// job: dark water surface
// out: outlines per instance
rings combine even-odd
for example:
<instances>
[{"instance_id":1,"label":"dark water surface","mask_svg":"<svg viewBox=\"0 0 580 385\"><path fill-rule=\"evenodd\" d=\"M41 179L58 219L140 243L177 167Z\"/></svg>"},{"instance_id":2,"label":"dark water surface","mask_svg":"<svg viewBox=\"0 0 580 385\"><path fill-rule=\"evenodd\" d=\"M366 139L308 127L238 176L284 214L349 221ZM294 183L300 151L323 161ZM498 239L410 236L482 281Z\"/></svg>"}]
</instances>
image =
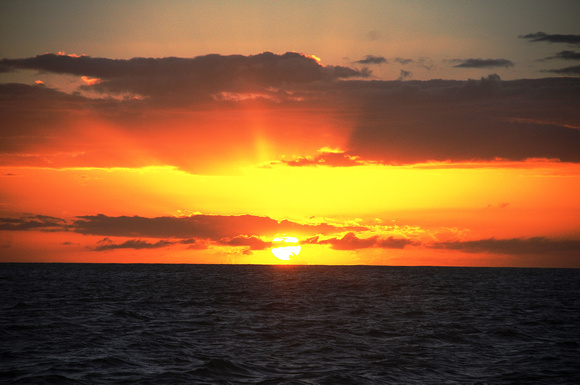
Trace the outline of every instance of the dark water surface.
<instances>
[{"instance_id":1,"label":"dark water surface","mask_svg":"<svg viewBox=\"0 0 580 385\"><path fill-rule=\"evenodd\" d=\"M186 265L0 264L0 383L37 384L50 383L237 384L580 384L580 270L552 269L454 268L414 267L377 267Z\"/></svg>"}]
</instances>

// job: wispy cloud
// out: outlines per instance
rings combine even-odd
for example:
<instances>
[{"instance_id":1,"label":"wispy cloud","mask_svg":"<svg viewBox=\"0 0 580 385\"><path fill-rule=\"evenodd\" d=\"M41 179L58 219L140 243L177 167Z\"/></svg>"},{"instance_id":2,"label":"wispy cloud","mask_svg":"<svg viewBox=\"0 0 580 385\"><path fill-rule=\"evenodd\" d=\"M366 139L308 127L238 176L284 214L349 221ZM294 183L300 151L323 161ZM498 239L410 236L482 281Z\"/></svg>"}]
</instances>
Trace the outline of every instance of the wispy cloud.
<instances>
[{"instance_id":1,"label":"wispy cloud","mask_svg":"<svg viewBox=\"0 0 580 385\"><path fill-rule=\"evenodd\" d=\"M359 64L363 64L367 65L374 64L376 65L386 63L388 62L387 59L382 56L368 55L365 58L357 61L355 63Z\"/></svg>"},{"instance_id":2,"label":"wispy cloud","mask_svg":"<svg viewBox=\"0 0 580 385\"><path fill-rule=\"evenodd\" d=\"M526 39L532 42L538 42L561 43L565 43L573 45L580 45L580 35L564 34L548 34L544 32L537 32L518 36L523 39Z\"/></svg>"}]
</instances>

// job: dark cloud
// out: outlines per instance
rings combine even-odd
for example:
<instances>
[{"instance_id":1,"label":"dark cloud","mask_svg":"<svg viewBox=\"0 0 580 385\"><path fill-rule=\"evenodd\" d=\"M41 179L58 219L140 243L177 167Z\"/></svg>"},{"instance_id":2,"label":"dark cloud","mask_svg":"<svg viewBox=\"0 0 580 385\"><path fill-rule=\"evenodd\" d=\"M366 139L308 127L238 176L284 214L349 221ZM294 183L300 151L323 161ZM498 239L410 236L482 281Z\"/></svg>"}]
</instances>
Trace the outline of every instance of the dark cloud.
<instances>
[{"instance_id":1,"label":"dark cloud","mask_svg":"<svg viewBox=\"0 0 580 385\"><path fill-rule=\"evenodd\" d=\"M471 59L456 59L452 61L460 63L453 67L460 68L492 68L503 67L508 68L514 66L514 63L509 60L505 59L475 59L469 58Z\"/></svg>"},{"instance_id":2,"label":"dark cloud","mask_svg":"<svg viewBox=\"0 0 580 385\"><path fill-rule=\"evenodd\" d=\"M568 35L560 34L549 34L542 32L538 32L519 36L520 38L527 39L533 42L538 42L561 43L565 43L575 45L580 45L580 35L576 35L566 34Z\"/></svg>"},{"instance_id":3,"label":"dark cloud","mask_svg":"<svg viewBox=\"0 0 580 385\"><path fill-rule=\"evenodd\" d=\"M31 215L18 218L0 218L0 230L15 231L37 230L48 231L66 231L66 221L60 218L41 215Z\"/></svg>"},{"instance_id":4,"label":"dark cloud","mask_svg":"<svg viewBox=\"0 0 580 385\"><path fill-rule=\"evenodd\" d=\"M135 239L128 240L120 244L115 242L108 238L104 238L104 239L98 242L96 247L90 248L95 251L102 251L118 249L134 249L138 250L145 249L154 249L166 247L175 244L175 242L161 240L155 243L150 243L146 241Z\"/></svg>"},{"instance_id":5,"label":"dark cloud","mask_svg":"<svg viewBox=\"0 0 580 385\"><path fill-rule=\"evenodd\" d=\"M558 53L554 56L546 58L549 59L554 59L573 60L580 60L580 52L570 51L571 50L566 50Z\"/></svg>"},{"instance_id":6,"label":"dark cloud","mask_svg":"<svg viewBox=\"0 0 580 385\"><path fill-rule=\"evenodd\" d=\"M0 67L4 70L21 70L25 69L89 77L95 80L86 89L102 92L118 94L126 93L158 98L206 98L218 92L246 92L260 90L287 85L329 81L369 75L368 71L361 71L346 67L336 66L323 66L314 58L297 53L289 52L282 55L267 52L249 56L237 55L224 56L215 54L188 58L169 57L165 58L134 58L128 60L47 54L29 58L0 60Z\"/></svg>"},{"instance_id":7,"label":"dark cloud","mask_svg":"<svg viewBox=\"0 0 580 385\"><path fill-rule=\"evenodd\" d=\"M161 217L149 218L136 216L130 217L125 216L117 217L111 217L102 214L94 216L82 216L71 225L74 231L83 234L111 236L155 238L188 238L207 239L218 241L229 238L231 242L240 242L243 238L238 239L235 237L272 236L281 233L314 234L323 234L334 233L350 229L354 230L366 229L358 227L340 228L328 224L312 225L303 225L286 220L279 221L266 217L247 215L236 216L202 215L197 215L189 217ZM250 237L248 241L256 241Z\"/></svg>"},{"instance_id":8,"label":"dark cloud","mask_svg":"<svg viewBox=\"0 0 580 385\"><path fill-rule=\"evenodd\" d=\"M350 92L356 95L358 103L364 103L364 112L359 119L347 145L346 152L361 159L393 164L406 164L434 160L469 161L503 159L520 161L530 158L547 158L570 162L580 162L580 131L572 127L580 125L580 112L577 107L580 102L580 81L572 78L527 80L504 82L495 74L477 81L443 81L388 83L355 83L360 87L355 94L353 82Z\"/></svg>"},{"instance_id":9,"label":"dark cloud","mask_svg":"<svg viewBox=\"0 0 580 385\"><path fill-rule=\"evenodd\" d=\"M400 81L405 79L413 77L412 76L412 72L403 70L400 70L400 75L398 79Z\"/></svg>"},{"instance_id":10,"label":"dark cloud","mask_svg":"<svg viewBox=\"0 0 580 385\"><path fill-rule=\"evenodd\" d=\"M238 106L258 108L263 119L260 135L272 143L275 152L290 148L287 153L307 153L328 145L327 138L346 141L345 153L323 154L286 162L293 166L316 165L347 166L376 162L395 164L442 160L473 160L553 158L571 162L579 162L579 130L572 128L580 125L580 80L573 78L556 78L504 81L494 74L479 80L460 81L448 80L411 81L409 72L400 72L405 81L353 80L365 72L344 67L322 66L313 58L294 53L279 55L266 53L252 56L208 55L190 59L177 58L117 60L47 55L26 59L4 59L1 63L14 69L27 68L96 77L102 80L87 88L148 95L144 100L100 98L64 93L46 86L15 84L0 85L0 164L10 164L58 167L140 167L151 163L172 165L191 172L206 173L232 154L231 165L239 159L252 159L256 138L255 119ZM136 156L106 136L93 135L88 141L85 122L95 121L137 148L147 156ZM238 94L244 92L262 99L254 105ZM575 75L577 66L551 73ZM413 61L412 65L429 65L425 58ZM305 144L312 144L311 149L302 150ZM320 124L322 118L332 124Z\"/></svg>"},{"instance_id":11,"label":"dark cloud","mask_svg":"<svg viewBox=\"0 0 580 385\"><path fill-rule=\"evenodd\" d=\"M331 248L338 250L353 250L371 248L388 248L401 249L409 245L417 245L418 243L407 239L390 237L386 238L383 238L379 236L374 236L367 238L358 238L353 232L349 232L341 238L333 238L321 240L317 237L310 238L304 242L306 243L317 244L327 244L331 246Z\"/></svg>"},{"instance_id":12,"label":"dark cloud","mask_svg":"<svg viewBox=\"0 0 580 385\"><path fill-rule=\"evenodd\" d=\"M575 76L576 75L580 75L580 65L576 66L574 66L557 69L545 70L542 72L554 73L564 75L571 75Z\"/></svg>"},{"instance_id":13,"label":"dark cloud","mask_svg":"<svg viewBox=\"0 0 580 385\"><path fill-rule=\"evenodd\" d=\"M399 58L398 57L394 59L394 61L399 63L403 65L407 65L408 64L413 63L413 59Z\"/></svg>"},{"instance_id":14,"label":"dark cloud","mask_svg":"<svg viewBox=\"0 0 580 385\"><path fill-rule=\"evenodd\" d=\"M270 248L273 244L270 242L266 242L255 236L238 236L231 238L223 238L218 242L223 245L234 246L246 246L253 250L262 250Z\"/></svg>"},{"instance_id":15,"label":"dark cloud","mask_svg":"<svg viewBox=\"0 0 580 385\"><path fill-rule=\"evenodd\" d=\"M562 253L571 252L580 257L580 240L555 240L543 237L527 238L497 239L493 238L471 241L444 242L433 245L432 248L458 250L470 253L477 253L486 252L515 255L528 254L533 254L544 255L554 253Z\"/></svg>"},{"instance_id":16,"label":"dark cloud","mask_svg":"<svg viewBox=\"0 0 580 385\"><path fill-rule=\"evenodd\" d=\"M368 55L365 58L357 61L355 63L368 65L373 64L380 64L387 63L387 59L382 56Z\"/></svg>"}]
</instances>

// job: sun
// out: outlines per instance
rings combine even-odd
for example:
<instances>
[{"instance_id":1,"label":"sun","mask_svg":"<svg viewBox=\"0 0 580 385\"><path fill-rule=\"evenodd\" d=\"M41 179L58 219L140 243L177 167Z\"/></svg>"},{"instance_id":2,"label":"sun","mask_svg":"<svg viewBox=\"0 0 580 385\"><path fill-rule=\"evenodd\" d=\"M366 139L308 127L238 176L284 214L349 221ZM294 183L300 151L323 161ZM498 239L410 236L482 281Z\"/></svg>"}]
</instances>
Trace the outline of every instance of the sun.
<instances>
[{"instance_id":1,"label":"sun","mask_svg":"<svg viewBox=\"0 0 580 385\"><path fill-rule=\"evenodd\" d=\"M281 260L290 260L291 256L297 256L301 250L301 246L298 244L299 240L294 237L278 237L273 239L272 243L274 247L271 250L275 257Z\"/></svg>"}]
</instances>

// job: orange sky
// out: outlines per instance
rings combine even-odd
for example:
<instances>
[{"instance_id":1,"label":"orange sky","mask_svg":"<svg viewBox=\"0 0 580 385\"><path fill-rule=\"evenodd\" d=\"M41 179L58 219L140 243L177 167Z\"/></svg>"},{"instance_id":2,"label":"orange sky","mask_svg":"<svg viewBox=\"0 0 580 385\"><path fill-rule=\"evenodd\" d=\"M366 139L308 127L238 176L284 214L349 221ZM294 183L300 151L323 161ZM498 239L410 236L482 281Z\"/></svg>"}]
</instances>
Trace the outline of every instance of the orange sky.
<instances>
[{"instance_id":1,"label":"orange sky","mask_svg":"<svg viewBox=\"0 0 580 385\"><path fill-rule=\"evenodd\" d=\"M462 50L437 63L448 67L447 78L412 80L409 63L427 68L437 58L386 56L369 49L360 60L327 62L318 52L256 52L237 54L159 55L128 58L39 52L0 59L0 262L228 263L353 264L475 266L580 267L580 82L574 69L547 68L536 78L500 77L496 72L518 66L503 56L500 43L495 59L456 58ZM541 48L532 62L576 64L580 35L535 33L526 30L510 44ZM285 262L272 255L274 237L298 237L302 252ZM395 63L402 66L399 80L380 78L386 66ZM452 35L432 39L444 49L452 49ZM461 68L479 69L477 80L465 80ZM415 45L417 40L402 36L400 44Z\"/></svg>"}]
</instances>

